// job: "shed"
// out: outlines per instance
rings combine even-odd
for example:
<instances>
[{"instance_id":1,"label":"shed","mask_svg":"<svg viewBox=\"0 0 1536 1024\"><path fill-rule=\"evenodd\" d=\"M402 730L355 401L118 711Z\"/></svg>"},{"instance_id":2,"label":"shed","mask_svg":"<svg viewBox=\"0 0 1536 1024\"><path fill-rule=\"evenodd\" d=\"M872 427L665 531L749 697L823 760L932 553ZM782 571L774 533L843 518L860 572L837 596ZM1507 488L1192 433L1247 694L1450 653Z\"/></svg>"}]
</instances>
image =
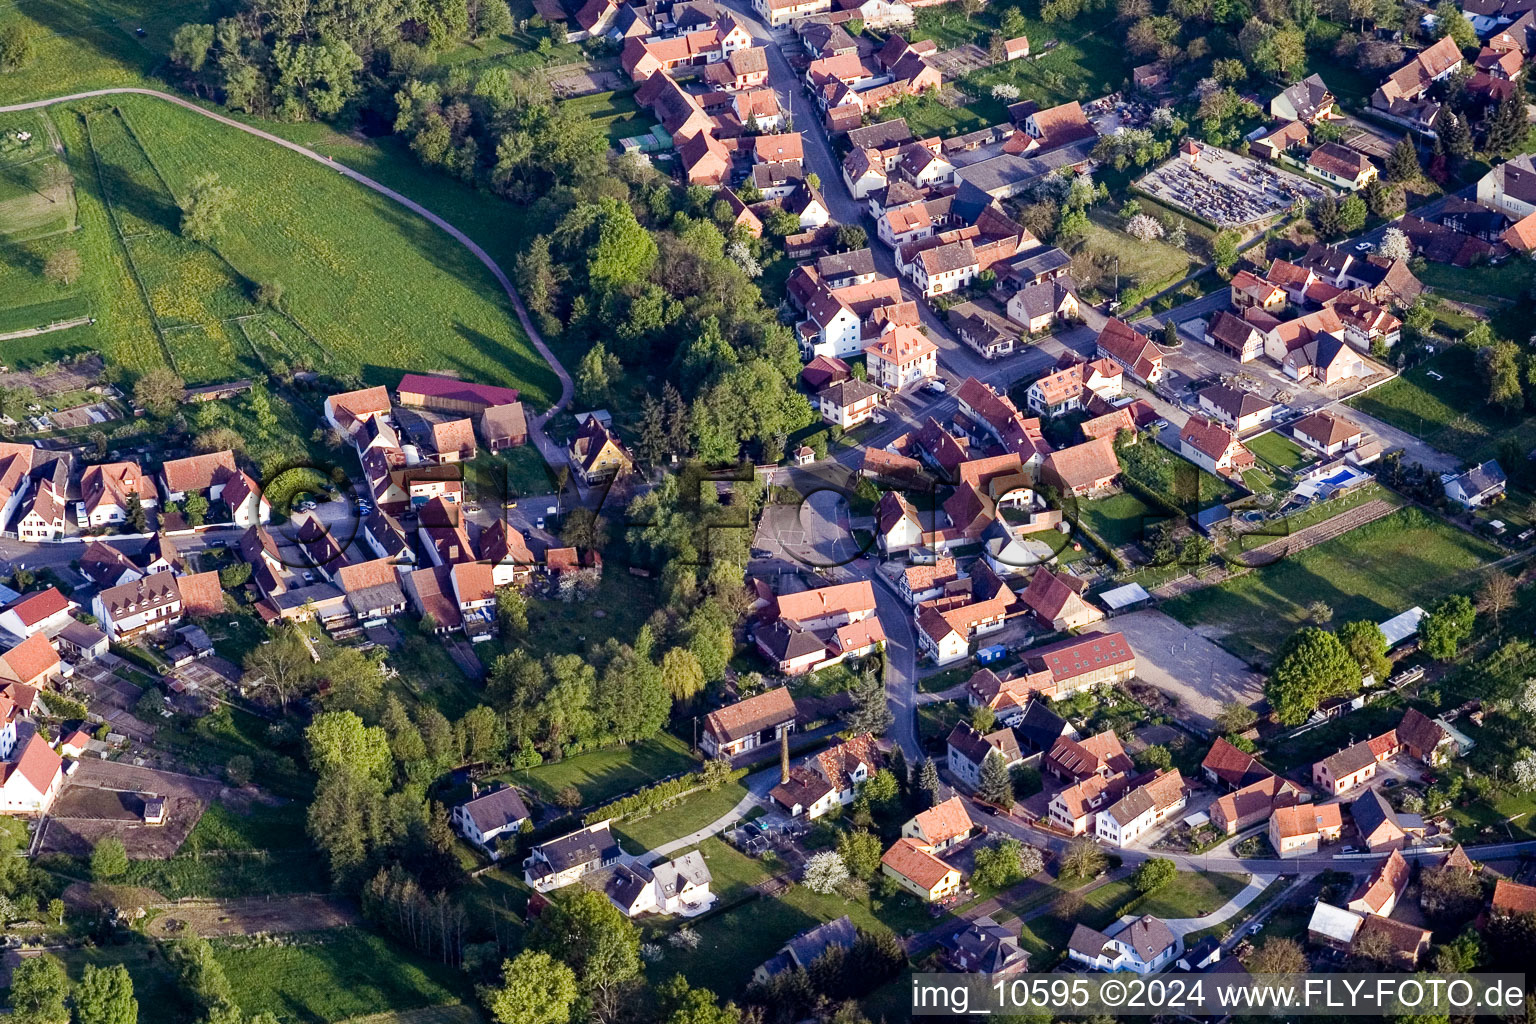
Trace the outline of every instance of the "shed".
<instances>
[{"instance_id":1,"label":"shed","mask_svg":"<svg viewBox=\"0 0 1536 1024\"><path fill-rule=\"evenodd\" d=\"M1098 594L1098 600L1112 611L1118 610L1150 600L1150 594L1138 583L1130 583Z\"/></svg>"},{"instance_id":2,"label":"shed","mask_svg":"<svg viewBox=\"0 0 1536 1024\"><path fill-rule=\"evenodd\" d=\"M1381 630L1386 640L1387 649L1390 650L1417 634L1420 622L1426 613L1421 607L1415 606L1379 624Z\"/></svg>"},{"instance_id":3,"label":"shed","mask_svg":"<svg viewBox=\"0 0 1536 1024\"><path fill-rule=\"evenodd\" d=\"M1210 535L1217 526L1231 518L1232 514L1230 509L1224 505L1217 505L1199 512L1193 518L1194 525L1203 534Z\"/></svg>"}]
</instances>

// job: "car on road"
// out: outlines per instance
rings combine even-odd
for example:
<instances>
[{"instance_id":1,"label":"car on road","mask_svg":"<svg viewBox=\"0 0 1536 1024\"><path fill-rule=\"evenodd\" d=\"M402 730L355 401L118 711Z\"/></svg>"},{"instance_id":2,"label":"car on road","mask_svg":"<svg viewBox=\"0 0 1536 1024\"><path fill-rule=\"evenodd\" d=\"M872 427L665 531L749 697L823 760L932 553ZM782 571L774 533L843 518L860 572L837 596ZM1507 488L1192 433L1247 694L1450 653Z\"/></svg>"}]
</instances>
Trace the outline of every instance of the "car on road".
<instances>
[{"instance_id":1,"label":"car on road","mask_svg":"<svg viewBox=\"0 0 1536 1024\"><path fill-rule=\"evenodd\" d=\"M465 511L473 513L481 511L481 506L477 503L468 503L463 506Z\"/></svg>"},{"instance_id":2,"label":"car on road","mask_svg":"<svg viewBox=\"0 0 1536 1024\"><path fill-rule=\"evenodd\" d=\"M1362 241L1355 246L1355 250L1358 252L1368 252L1372 251L1376 248L1375 244L1367 241Z\"/></svg>"},{"instance_id":3,"label":"car on road","mask_svg":"<svg viewBox=\"0 0 1536 1024\"><path fill-rule=\"evenodd\" d=\"M545 518L541 516L537 518L535 525L537 529L543 530L545 526Z\"/></svg>"},{"instance_id":4,"label":"car on road","mask_svg":"<svg viewBox=\"0 0 1536 1024\"><path fill-rule=\"evenodd\" d=\"M946 394L947 388L946 384L940 380L932 380L923 385L922 390L926 393L938 395Z\"/></svg>"},{"instance_id":5,"label":"car on road","mask_svg":"<svg viewBox=\"0 0 1536 1024\"><path fill-rule=\"evenodd\" d=\"M306 500L301 502L296 506L296 510L300 512L306 512L314 510L317 506L315 502L311 500Z\"/></svg>"},{"instance_id":6,"label":"car on road","mask_svg":"<svg viewBox=\"0 0 1536 1024\"><path fill-rule=\"evenodd\" d=\"M316 578L314 572L307 570L302 573L303 580L307 583L314 583Z\"/></svg>"}]
</instances>

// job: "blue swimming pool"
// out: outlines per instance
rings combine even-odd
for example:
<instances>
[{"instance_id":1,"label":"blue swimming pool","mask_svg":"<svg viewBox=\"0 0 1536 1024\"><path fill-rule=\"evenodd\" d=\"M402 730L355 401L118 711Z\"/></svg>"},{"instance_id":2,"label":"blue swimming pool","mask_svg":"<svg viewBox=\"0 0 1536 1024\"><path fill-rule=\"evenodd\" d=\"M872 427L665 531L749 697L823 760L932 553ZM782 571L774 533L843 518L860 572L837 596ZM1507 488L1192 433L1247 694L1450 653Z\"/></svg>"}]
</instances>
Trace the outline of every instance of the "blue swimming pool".
<instances>
[{"instance_id":1,"label":"blue swimming pool","mask_svg":"<svg viewBox=\"0 0 1536 1024\"><path fill-rule=\"evenodd\" d=\"M1338 487L1349 483L1355 479L1355 475L1352 470L1344 469L1321 481L1321 486L1332 487Z\"/></svg>"}]
</instances>

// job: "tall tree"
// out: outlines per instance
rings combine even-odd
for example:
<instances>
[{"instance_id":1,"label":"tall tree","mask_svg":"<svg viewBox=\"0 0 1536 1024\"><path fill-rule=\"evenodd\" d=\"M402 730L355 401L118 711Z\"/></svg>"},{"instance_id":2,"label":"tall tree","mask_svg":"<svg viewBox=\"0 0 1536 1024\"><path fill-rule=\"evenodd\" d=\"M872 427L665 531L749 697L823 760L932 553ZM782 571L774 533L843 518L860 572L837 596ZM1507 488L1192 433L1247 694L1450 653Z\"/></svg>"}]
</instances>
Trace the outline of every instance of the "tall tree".
<instances>
[{"instance_id":1,"label":"tall tree","mask_svg":"<svg viewBox=\"0 0 1536 1024\"><path fill-rule=\"evenodd\" d=\"M69 1024L69 1013L65 1006L65 1000L69 992L69 982L62 963L55 957L47 953L25 958L12 971L10 998L13 1024Z\"/></svg>"},{"instance_id":2,"label":"tall tree","mask_svg":"<svg viewBox=\"0 0 1536 1024\"><path fill-rule=\"evenodd\" d=\"M608 1024L620 1016L625 1000L641 972L640 935L637 929L601 892L584 889L569 898L556 902L541 915L529 936L528 947L546 951L564 960L572 969L591 1006L592 1018L604 1024Z\"/></svg>"},{"instance_id":3,"label":"tall tree","mask_svg":"<svg viewBox=\"0 0 1536 1024\"><path fill-rule=\"evenodd\" d=\"M1478 592L1478 605L1485 611L1492 615L1497 630L1502 611L1508 608L1514 603L1516 596L1516 584L1514 579L1506 573L1494 572L1485 579Z\"/></svg>"},{"instance_id":4,"label":"tall tree","mask_svg":"<svg viewBox=\"0 0 1536 1024\"><path fill-rule=\"evenodd\" d=\"M1461 646L1472 634L1475 621L1475 610L1470 600L1464 595L1449 595L1433 606L1420 622L1419 631L1422 650L1436 660L1449 661L1459 654Z\"/></svg>"},{"instance_id":5,"label":"tall tree","mask_svg":"<svg viewBox=\"0 0 1536 1024\"><path fill-rule=\"evenodd\" d=\"M235 198L234 190L221 182L216 172L207 171L194 178L182 203L181 234L197 242L210 243L223 231L225 218L233 206Z\"/></svg>"},{"instance_id":6,"label":"tall tree","mask_svg":"<svg viewBox=\"0 0 1536 1024\"><path fill-rule=\"evenodd\" d=\"M1337 636L1346 649L1359 665L1362 671L1375 677L1378 683L1385 682L1390 672L1391 663L1386 655L1387 645L1385 636L1377 624L1368 620L1360 620L1343 624L1337 631Z\"/></svg>"},{"instance_id":7,"label":"tall tree","mask_svg":"<svg viewBox=\"0 0 1536 1024\"><path fill-rule=\"evenodd\" d=\"M937 768L932 758L924 757L919 767L917 775L917 787L922 794L925 805L931 807L936 803L940 784Z\"/></svg>"},{"instance_id":8,"label":"tall tree","mask_svg":"<svg viewBox=\"0 0 1536 1024\"><path fill-rule=\"evenodd\" d=\"M980 770L977 794L981 799L1004 808L1011 808L1013 801L1012 779L1004 756L994 749L984 759Z\"/></svg>"},{"instance_id":9,"label":"tall tree","mask_svg":"<svg viewBox=\"0 0 1536 1024\"><path fill-rule=\"evenodd\" d=\"M267 642L256 646L247 655L243 664L245 681L274 691L281 709L285 713L288 702L299 694L300 690L314 678L314 663L307 648L294 627L284 622L272 627Z\"/></svg>"},{"instance_id":10,"label":"tall tree","mask_svg":"<svg viewBox=\"0 0 1536 1024\"><path fill-rule=\"evenodd\" d=\"M162 367L155 367L143 373L134 384L134 399L137 404L153 415L160 416L168 415L180 405L185 389L184 381L172 371Z\"/></svg>"},{"instance_id":11,"label":"tall tree","mask_svg":"<svg viewBox=\"0 0 1536 1024\"><path fill-rule=\"evenodd\" d=\"M881 735L894 723L894 716L889 707L885 688L878 675L871 671L866 671L859 676L849 691L853 704L845 719L850 730L856 734L868 733L876 736Z\"/></svg>"},{"instance_id":12,"label":"tall tree","mask_svg":"<svg viewBox=\"0 0 1536 1024\"><path fill-rule=\"evenodd\" d=\"M1488 124L1484 147L1487 153L1502 157L1521 150L1530 134L1530 122L1522 89L1515 89L1499 103Z\"/></svg>"},{"instance_id":13,"label":"tall tree","mask_svg":"<svg viewBox=\"0 0 1536 1024\"><path fill-rule=\"evenodd\" d=\"M1316 627L1307 627L1298 631L1287 641L1265 686L1265 692L1280 722L1289 725L1300 724L1325 698L1357 691L1361 680L1360 666L1335 635Z\"/></svg>"},{"instance_id":14,"label":"tall tree","mask_svg":"<svg viewBox=\"0 0 1536 1024\"><path fill-rule=\"evenodd\" d=\"M119 963L101 969L87 963L74 994L75 1024L136 1024L138 1017L138 1003L134 996L132 980L125 966Z\"/></svg>"},{"instance_id":15,"label":"tall tree","mask_svg":"<svg viewBox=\"0 0 1536 1024\"><path fill-rule=\"evenodd\" d=\"M1409 182L1417 179L1422 172L1416 147L1410 135L1405 135L1392 150L1387 161L1385 178L1391 182Z\"/></svg>"},{"instance_id":16,"label":"tall tree","mask_svg":"<svg viewBox=\"0 0 1536 1024\"><path fill-rule=\"evenodd\" d=\"M503 962L501 986L484 990L483 994L490 1014L497 1024L569 1024L580 993L575 972L567 964L540 950L524 949L516 958Z\"/></svg>"}]
</instances>

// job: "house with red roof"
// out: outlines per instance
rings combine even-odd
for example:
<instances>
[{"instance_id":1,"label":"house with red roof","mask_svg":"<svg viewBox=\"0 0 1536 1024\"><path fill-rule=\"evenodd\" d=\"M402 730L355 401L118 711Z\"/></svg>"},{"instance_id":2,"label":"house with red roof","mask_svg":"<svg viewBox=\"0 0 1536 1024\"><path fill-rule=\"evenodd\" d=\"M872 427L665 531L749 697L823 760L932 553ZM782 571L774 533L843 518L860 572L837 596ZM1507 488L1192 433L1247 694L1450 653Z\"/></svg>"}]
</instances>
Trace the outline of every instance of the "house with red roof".
<instances>
[{"instance_id":1,"label":"house with red roof","mask_svg":"<svg viewBox=\"0 0 1536 1024\"><path fill-rule=\"evenodd\" d=\"M1045 626L1060 631L1078 629L1103 619L1103 611L1091 604L1082 595L1087 580L1042 566L1035 571L1021 597L1024 604Z\"/></svg>"},{"instance_id":2,"label":"house with red roof","mask_svg":"<svg viewBox=\"0 0 1536 1024\"><path fill-rule=\"evenodd\" d=\"M1181 430L1179 441L1181 455L1207 471L1222 476L1237 477L1255 465L1255 458L1228 427L1199 415L1191 415Z\"/></svg>"},{"instance_id":3,"label":"house with red roof","mask_svg":"<svg viewBox=\"0 0 1536 1024\"><path fill-rule=\"evenodd\" d=\"M34 633L21 643L0 655L0 682L16 683L37 690L43 690L62 676L64 665L45 634Z\"/></svg>"},{"instance_id":4,"label":"house with red roof","mask_svg":"<svg viewBox=\"0 0 1536 1024\"><path fill-rule=\"evenodd\" d=\"M387 417L390 410L389 391L381 385L349 392L328 396L323 404L326 421L345 436L353 437L363 424L377 417Z\"/></svg>"},{"instance_id":5,"label":"house with red roof","mask_svg":"<svg viewBox=\"0 0 1536 1024\"><path fill-rule=\"evenodd\" d=\"M1110 318L1102 329L1097 340L1097 356L1114 360L1137 380L1148 385L1155 384L1164 374L1161 351L1151 340L1118 318Z\"/></svg>"},{"instance_id":6,"label":"house with red roof","mask_svg":"<svg viewBox=\"0 0 1536 1024\"><path fill-rule=\"evenodd\" d=\"M62 758L34 731L23 744L20 754L14 759L0 763L0 813L33 816L47 813L64 782Z\"/></svg>"},{"instance_id":7,"label":"house with red roof","mask_svg":"<svg viewBox=\"0 0 1536 1024\"><path fill-rule=\"evenodd\" d=\"M132 462L114 462L87 466L81 477L81 497L86 513L88 526L95 528L126 521L131 496L138 495L141 506L147 510L156 506L158 495L153 483L146 478L138 465Z\"/></svg>"},{"instance_id":8,"label":"house with red roof","mask_svg":"<svg viewBox=\"0 0 1536 1024\"><path fill-rule=\"evenodd\" d=\"M872 736L865 732L810 757L788 773L788 777L770 792L770 798L792 817L805 816L812 820L834 807L853 802L859 788L883 766L884 760Z\"/></svg>"},{"instance_id":9,"label":"house with red roof","mask_svg":"<svg viewBox=\"0 0 1536 1024\"><path fill-rule=\"evenodd\" d=\"M64 596L55 586L25 595L0 610L0 631L18 639L26 639L37 632L51 637L70 620L70 613L77 605Z\"/></svg>"},{"instance_id":10,"label":"house with red roof","mask_svg":"<svg viewBox=\"0 0 1536 1024\"><path fill-rule=\"evenodd\" d=\"M161 468L161 482L166 502L182 502L191 494L198 494L211 502L221 500L225 484L239 472L232 450L224 450L168 461Z\"/></svg>"}]
</instances>

